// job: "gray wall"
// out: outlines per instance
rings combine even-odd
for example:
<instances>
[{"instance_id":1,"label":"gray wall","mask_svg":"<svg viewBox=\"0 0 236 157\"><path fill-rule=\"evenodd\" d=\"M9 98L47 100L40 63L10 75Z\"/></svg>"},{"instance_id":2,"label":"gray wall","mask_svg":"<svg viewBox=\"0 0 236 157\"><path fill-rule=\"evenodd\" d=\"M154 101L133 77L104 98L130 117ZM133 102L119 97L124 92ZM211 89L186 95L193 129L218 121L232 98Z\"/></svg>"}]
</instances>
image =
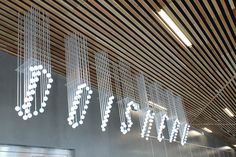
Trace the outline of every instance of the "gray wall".
<instances>
[{"instance_id":1,"label":"gray wall","mask_svg":"<svg viewBox=\"0 0 236 157\"><path fill-rule=\"evenodd\" d=\"M16 103L16 57L0 52L0 131L0 144L23 145L27 146L50 147L57 148L74 149L76 157L141 157L166 156L165 149L168 149L168 156L180 156L180 152L184 156L189 156L189 152L190 147L180 147L176 144L170 144L167 142L158 143L156 139L154 139L147 141L140 138L139 126L137 114L133 116L134 121L134 125L131 132L126 135L122 135L119 130L120 125L118 111L115 104L112 110L108 128L106 132L102 132L100 128L100 115L97 92L94 92L84 124L76 129L69 127L66 120L67 116L67 98L66 93L65 80L62 76L54 75L54 81L48 103L45 113L26 121L19 118L14 110ZM213 140L208 140L204 135L203 140L198 138L192 139L193 142L203 145L220 146L225 145L215 138L212 138ZM191 150L196 150L200 147L191 146ZM200 156L198 154L194 156Z\"/></svg>"}]
</instances>

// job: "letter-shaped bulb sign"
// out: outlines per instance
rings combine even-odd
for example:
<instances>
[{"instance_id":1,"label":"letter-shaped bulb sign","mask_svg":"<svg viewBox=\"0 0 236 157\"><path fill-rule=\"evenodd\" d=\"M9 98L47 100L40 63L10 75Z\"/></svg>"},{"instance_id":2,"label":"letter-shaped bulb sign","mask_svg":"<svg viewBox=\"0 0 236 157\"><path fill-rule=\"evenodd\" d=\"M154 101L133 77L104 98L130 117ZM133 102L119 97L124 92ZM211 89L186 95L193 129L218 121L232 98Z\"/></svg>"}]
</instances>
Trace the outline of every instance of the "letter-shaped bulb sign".
<instances>
[{"instance_id":1,"label":"letter-shaped bulb sign","mask_svg":"<svg viewBox=\"0 0 236 157\"><path fill-rule=\"evenodd\" d=\"M189 124L185 123L183 124L181 124L180 137L181 135L181 145L184 145L187 141L188 134L190 126Z\"/></svg>"},{"instance_id":2,"label":"letter-shaped bulb sign","mask_svg":"<svg viewBox=\"0 0 236 157\"><path fill-rule=\"evenodd\" d=\"M170 119L168 122L168 128L172 128L171 129L169 133L169 142L172 143L174 141L176 141L177 135L180 127L180 123L178 119Z\"/></svg>"},{"instance_id":3,"label":"letter-shaped bulb sign","mask_svg":"<svg viewBox=\"0 0 236 157\"><path fill-rule=\"evenodd\" d=\"M169 119L166 113L167 112L161 111L159 112L155 115L156 128L157 132L157 138L160 143L164 138L163 131L164 130L166 126L165 125L165 121L167 121Z\"/></svg>"}]
</instances>

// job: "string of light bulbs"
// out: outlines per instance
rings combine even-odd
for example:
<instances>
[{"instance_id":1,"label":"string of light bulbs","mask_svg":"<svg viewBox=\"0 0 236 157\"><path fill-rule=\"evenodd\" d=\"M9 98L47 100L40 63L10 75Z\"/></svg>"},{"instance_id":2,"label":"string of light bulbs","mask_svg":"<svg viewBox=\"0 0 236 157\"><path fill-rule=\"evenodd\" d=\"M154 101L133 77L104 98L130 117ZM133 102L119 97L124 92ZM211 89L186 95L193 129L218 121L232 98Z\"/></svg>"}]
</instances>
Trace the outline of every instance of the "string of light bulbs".
<instances>
[{"instance_id":1,"label":"string of light bulbs","mask_svg":"<svg viewBox=\"0 0 236 157\"><path fill-rule=\"evenodd\" d=\"M90 103L91 95L93 92L91 88L90 78L89 71L89 66L88 53L87 40L83 35L74 33L72 33L65 37L65 45L66 67L67 92L68 102L68 124L72 126L72 128L75 128L83 124L88 107L89 103Z\"/></svg>"},{"instance_id":2,"label":"string of light bulbs","mask_svg":"<svg viewBox=\"0 0 236 157\"><path fill-rule=\"evenodd\" d=\"M43 113L46 106L46 102L48 101L48 96L50 93L51 85L53 81L51 73L51 65L50 42L49 19L45 13L38 10L32 7L31 9L23 14L18 13L18 42L17 65L17 104L15 109L20 117L21 115L25 121L33 116L37 116L38 112ZM40 106L36 103L40 101ZM37 91L37 87L39 88Z\"/></svg>"},{"instance_id":3,"label":"string of light bulbs","mask_svg":"<svg viewBox=\"0 0 236 157\"><path fill-rule=\"evenodd\" d=\"M113 71L115 83L116 93L117 100L119 112L120 122L121 124L120 129L123 134L125 134L130 131L131 127L132 127L133 123L131 119L131 111L133 106L134 110L138 110L138 105L135 101L134 82L132 74L130 68L130 66L122 60L121 61L120 59L118 64L113 64Z\"/></svg>"},{"instance_id":4,"label":"string of light bulbs","mask_svg":"<svg viewBox=\"0 0 236 157\"><path fill-rule=\"evenodd\" d=\"M101 115L101 119L102 123L101 125L102 131L106 131L106 129L112 106L114 98L113 92L112 89L111 78L109 66L109 62L108 55L104 52L99 52L95 54L95 60L96 68L97 80L99 97L100 109Z\"/></svg>"}]
</instances>

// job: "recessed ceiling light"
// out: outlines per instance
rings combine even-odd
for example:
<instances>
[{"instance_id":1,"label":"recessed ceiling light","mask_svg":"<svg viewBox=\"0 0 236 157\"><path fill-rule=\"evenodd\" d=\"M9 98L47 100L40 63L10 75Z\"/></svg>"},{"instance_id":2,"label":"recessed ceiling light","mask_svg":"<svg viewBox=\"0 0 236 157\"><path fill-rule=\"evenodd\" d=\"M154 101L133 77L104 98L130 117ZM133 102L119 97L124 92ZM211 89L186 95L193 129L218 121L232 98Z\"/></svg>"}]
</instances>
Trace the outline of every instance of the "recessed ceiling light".
<instances>
[{"instance_id":1,"label":"recessed ceiling light","mask_svg":"<svg viewBox=\"0 0 236 157\"><path fill-rule=\"evenodd\" d=\"M194 130L190 130L188 136L190 137L203 136L201 135L203 134L198 131Z\"/></svg>"},{"instance_id":2,"label":"recessed ceiling light","mask_svg":"<svg viewBox=\"0 0 236 157\"><path fill-rule=\"evenodd\" d=\"M168 26L171 30L171 32L181 40L185 45L189 47L193 45L192 44L188 39L178 27L171 18L167 15L165 11L161 9L158 13L160 17L161 17L163 21L162 22L164 21Z\"/></svg>"},{"instance_id":3,"label":"recessed ceiling light","mask_svg":"<svg viewBox=\"0 0 236 157\"><path fill-rule=\"evenodd\" d=\"M230 109L228 109L227 107L223 109L226 114L231 117L234 117L234 115L231 110L230 112Z\"/></svg>"},{"instance_id":4,"label":"recessed ceiling light","mask_svg":"<svg viewBox=\"0 0 236 157\"><path fill-rule=\"evenodd\" d=\"M203 130L209 133L213 133L211 132L213 131L205 127L201 129L203 129Z\"/></svg>"},{"instance_id":5,"label":"recessed ceiling light","mask_svg":"<svg viewBox=\"0 0 236 157\"><path fill-rule=\"evenodd\" d=\"M218 149L222 150L226 150L233 149L231 147L227 146L222 146L224 147L219 147Z\"/></svg>"},{"instance_id":6,"label":"recessed ceiling light","mask_svg":"<svg viewBox=\"0 0 236 157\"><path fill-rule=\"evenodd\" d=\"M236 143L235 145L232 146L236 147Z\"/></svg>"}]
</instances>

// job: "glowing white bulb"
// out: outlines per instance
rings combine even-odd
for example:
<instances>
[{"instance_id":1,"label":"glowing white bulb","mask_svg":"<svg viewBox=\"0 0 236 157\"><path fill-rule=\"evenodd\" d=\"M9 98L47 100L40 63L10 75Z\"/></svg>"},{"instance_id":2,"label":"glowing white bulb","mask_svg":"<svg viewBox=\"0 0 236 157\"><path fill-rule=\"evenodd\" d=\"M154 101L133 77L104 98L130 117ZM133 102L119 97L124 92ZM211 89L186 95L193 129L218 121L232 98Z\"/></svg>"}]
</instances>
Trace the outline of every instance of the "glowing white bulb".
<instances>
[{"instance_id":1,"label":"glowing white bulb","mask_svg":"<svg viewBox=\"0 0 236 157\"><path fill-rule=\"evenodd\" d=\"M34 71L38 70L38 66L36 65L32 68L34 68Z\"/></svg>"},{"instance_id":2,"label":"glowing white bulb","mask_svg":"<svg viewBox=\"0 0 236 157\"><path fill-rule=\"evenodd\" d=\"M80 119L79 124L81 124L82 126L83 122L82 119L81 121Z\"/></svg>"},{"instance_id":3,"label":"glowing white bulb","mask_svg":"<svg viewBox=\"0 0 236 157\"><path fill-rule=\"evenodd\" d=\"M25 109L25 113L27 113L27 114L31 111L28 109L29 108Z\"/></svg>"},{"instance_id":4,"label":"glowing white bulb","mask_svg":"<svg viewBox=\"0 0 236 157\"><path fill-rule=\"evenodd\" d=\"M31 84L35 82L35 79L31 78L30 81Z\"/></svg>"},{"instance_id":5,"label":"glowing white bulb","mask_svg":"<svg viewBox=\"0 0 236 157\"><path fill-rule=\"evenodd\" d=\"M34 67L32 66L31 65L29 69L31 72L34 71Z\"/></svg>"},{"instance_id":6,"label":"glowing white bulb","mask_svg":"<svg viewBox=\"0 0 236 157\"><path fill-rule=\"evenodd\" d=\"M25 114L23 117L23 120L27 120L28 118L27 114L26 116Z\"/></svg>"},{"instance_id":7,"label":"glowing white bulb","mask_svg":"<svg viewBox=\"0 0 236 157\"><path fill-rule=\"evenodd\" d=\"M46 74L48 72L46 71L48 70L44 69L42 70L43 74Z\"/></svg>"},{"instance_id":8,"label":"glowing white bulb","mask_svg":"<svg viewBox=\"0 0 236 157\"><path fill-rule=\"evenodd\" d=\"M107 130L104 128L102 128L102 131L105 132Z\"/></svg>"},{"instance_id":9,"label":"glowing white bulb","mask_svg":"<svg viewBox=\"0 0 236 157\"><path fill-rule=\"evenodd\" d=\"M76 128L76 124L74 123L72 126L72 128Z\"/></svg>"},{"instance_id":10,"label":"glowing white bulb","mask_svg":"<svg viewBox=\"0 0 236 157\"><path fill-rule=\"evenodd\" d=\"M35 94L35 90L30 90L30 94L33 95Z\"/></svg>"},{"instance_id":11,"label":"glowing white bulb","mask_svg":"<svg viewBox=\"0 0 236 157\"><path fill-rule=\"evenodd\" d=\"M86 90L86 91L90 91L88 90L90 89L87 85Z\"/></svg>"},{"instance_id":12,"label":"glowing white bulb","mask_svg":"<svg viewBox=\"0 0 236 157\"><path fill-rule=\"evenodd\" d=\"M51 73L47 73L46 76L47 78L51 78Z\"/></svg>"},{"instance_id":13,"label":"glowing white bulb","mask_svg":"<svg viewBox=\"0 0 236 157\"><path fill-rule=\"evenodd\" d=\"M81 115L81 120L84 120L85 118L85 116L83 115Z\"/></svg>"},{"instance_id":14,"label":"glowing white bulb","mask_svg":"<svg viewBox=\"0 0 236 157\"><path fill-rule=\"evenodd\" d=\"M40 76L41 75L41 71L37 71L37 76Z\"/></svg>"},{"instance_id":15,"label":"glowing white bulb","mask_svg":"<svg viewBox=\"0 0 236 157\"><path fill-rule=\"evenodd\" d=\"M19 111L18 114L18 116L23 116L23 111Z\"/></svg>"},{"instance_id":16,"label":"glowing white bulb","mask_svg":"<svg viewBox=\"0 0 236 157\"><path fill-rule=\"evenodd\" d=\"M16 112L20 111L20 107L19 106L15 106L15 111L18 111Z\"/></svg>"},{"instance_id":17,"label":"glowing white bulb","mask_svg":"<svg viewBox=\"0 0 236 157\"><path fill-rule=\"evenodd\" d=\"M47 95L46 97L45 95L43 98L43 101L47 101L48 99Z\"/></svg>"},{"instance_id":18,"label":"glowing white bulb","mask_svg":"<svg viewBox=\"0 0 236 157\"><path fill-rule=\"evenodd\" d=\"M22 109L26 109L27 107L26 103L25 105L24 103L22 106Z\"/></svg>"},{"instance_id":19,"label":"glowing white bulb","mask_svg":"<svg viewBox=\"0 0 236 157\"><path fill-rule=\"evenodd\" d=\"M44 111L43 107L42 109L41 107L39 110L40 113L43 113Z\"/></svg>"},{"instance_id":20,"label":"glowing white bulb","mask_svg":"<svg viewBox=\"0 0 236 157\"><path fill-rule=\"evenodd\" d=\"M32 118L32 114L30 112L28 115L28 118Z\"/></svg>"},{"instance_id":21,"label":"glowing white bulb","mask_svg":"<svg viewBox=\"0 0 236 157\"><path fill-rule=\"evenodd\" d=\"M85 104L89 104L90 103L88 99L87 101L86 99Z\"/></svg>"},{"instance_id":22,"label":"glowing white bulb","mask_svg":"<svg viewBox=\"0 0 236 157\"><path fill-rule=\"evenodd\" d=\"M48 83L50 83L54 82L53 81L52 77L51 79L50 77L48 81L50 82Z\"/></svg>"},{"instance_id":23,"label":"glowing white bulb","mask_svg":"<svg viewBox=\"0 0 236 157\"><path fill-rule=\"evenodd\" d=\"M85 104L84 109L88 109L88 105L86 105Z\"/></svg>"},{"instance_id":24,"label":"glowing white bulb","mask_svg":"<svg viewBox=\"0 0 236 157\"><path fill-rule=\"evenodd\" d=\"M39 78L37 77L35 77L34 82L38 82L39 80Z\"/></svg>"},{"instance_id":25,"label":"glowing white bulb","mask_svg":"<svg viewBox=\"0 0 236 157\"><path fill-rule=\"evenodd\" d=\"M51 84L47 84L47 89L51 89Z\"/></svg>"},{"instance_id":26,"label":"glowing white bulb","mask_svg":"<svg viewBox=\"0 0 236 157\"><path fill-rule=\"evenodd\" d=\"M35 83L33 83L32 86L33 88L37 88L37 84Z\"/></svg>"},{"instance_id":27,"label":"glowing white bulb","mask_svg":"<svg viewBox=\"0 0 236 157\"><path fill-rule=\"evenodd\" d=\"M82 114L86 114L86 111L84 110L83 109Z\"/></svg>"},{"instance_id":28,"label":"glowing white bulb","mask_svg":"<svg viewBox=\"0 0 236 157\"><path fill-rule=\"evenodd\" d=\"M91 95L93 92L92 90L88 90L90 91L87 93Z\"/></svg>"},{"instance_id":29,"label":"glowing white bulb","mask_svg":"<svg viewBox=\"0 0 236 157\"><path fill-rule=\"evenodd\" d=\"M32 105L29 101L26 105L29 109Z\"/></svg>"},{"instance_id":30,"label":"glowing white bulb","mask_svg":"<svg viewBox=\"0 0 236 157\"><path fill-rule=\"evenodd\" d=\"M38 111L34 111L33 114L35 116L39 115L38 114Z\"/></svg>"},{"instance_id":31,"label":"glowing white bulb","mask_svg":"<svg viewBox=\"0 0 236 157\"><path fill-rule=\"evenodd\" d=\"M87 99L91 99L91 95L87 95Z\"/></svg>"},{"instance_id":32,"label":"glowing white bulb","mask_svg":"<svg viewBox=\"0 0 236 157\"><path fill-rule=\"evenodd\" d=\"M46 107L46 103L44 102L42 102L41 105L42 107Z\"/></svg>"},{"instance_id":33,"label":"glowing white bulb","mask_svg":"<svg viewBox=\"0 0 236 157\"><path fill-rule=\"evenodd\" d=\"M41 70L43 69L43 66L42 65L38 65L38 69Z\"/></svg>"},{"instance_id":34,"label":"glowing white bulb","mask_svg":"<svg viewBox=\"0 0 236 157\"><path fill-rule=\"evenodd\" d=\"M49 95L50 93L49 89L48 91L47 89L45 92L45 95Z\"/></svg>"},{"instance_id":35,"label":"glowing white bulb","mask_svg":"<svg viewBox=\"0 0 236 157\"><path fill-rule=\"evenodd\" d=\"M68 124L71 125L74 123L72 121L68 121Z\"/></svg>"}]
</instances>

